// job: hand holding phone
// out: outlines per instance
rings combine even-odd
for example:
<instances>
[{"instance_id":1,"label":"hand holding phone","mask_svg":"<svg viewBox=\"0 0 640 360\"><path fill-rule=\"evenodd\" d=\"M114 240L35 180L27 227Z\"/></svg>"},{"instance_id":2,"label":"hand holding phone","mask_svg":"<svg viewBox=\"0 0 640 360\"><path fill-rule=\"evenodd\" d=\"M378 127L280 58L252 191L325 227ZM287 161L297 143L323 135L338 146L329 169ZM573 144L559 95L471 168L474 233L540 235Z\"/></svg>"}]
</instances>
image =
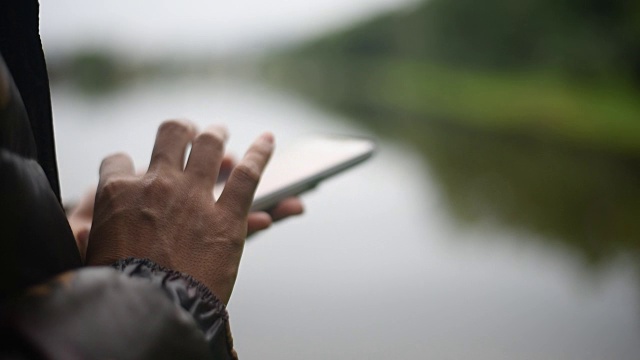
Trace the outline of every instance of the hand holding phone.
<instances>
[{"instance_id":1,"label":"hand holding phone","mask_svg":"<svg viewBox=\"0 0 640 360\"><path fill-rule=\"evenodd\" d=\"M370 158L375 150L375 143L370 139L345 136L315 136L302 139L280 151L276 150L262 177L255 194L251 210L256 211L268 210L282 200L288 197L301 194L313 188L320 182L357 165ZM217 198L222 192L223 186L218 184L213 191Z\"/></svg>"}]
</instances>

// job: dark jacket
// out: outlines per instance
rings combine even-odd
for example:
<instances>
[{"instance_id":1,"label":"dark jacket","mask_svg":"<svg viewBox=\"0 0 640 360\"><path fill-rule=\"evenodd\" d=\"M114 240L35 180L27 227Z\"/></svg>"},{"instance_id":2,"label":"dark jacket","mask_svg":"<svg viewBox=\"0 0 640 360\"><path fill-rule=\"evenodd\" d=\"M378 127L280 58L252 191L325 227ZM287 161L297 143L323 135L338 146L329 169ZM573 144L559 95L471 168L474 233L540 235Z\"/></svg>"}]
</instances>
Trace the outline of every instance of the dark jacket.
<instances>
[{"instance_id":1,"label":"dark jacket","mask_svg":"<svg viewBox=\"0 0 640 360\"><path fill-rule=\"evenodd\" d=\"M208 289L187 275L163 268L145 259L122 259L110 268L83 268L79 253L60 201L47 73L38 31L38 4L36 0L2 0L0 7L0 359L198 359L202 358L235 359L225 306Z\"/></svg>"}]
</instances>

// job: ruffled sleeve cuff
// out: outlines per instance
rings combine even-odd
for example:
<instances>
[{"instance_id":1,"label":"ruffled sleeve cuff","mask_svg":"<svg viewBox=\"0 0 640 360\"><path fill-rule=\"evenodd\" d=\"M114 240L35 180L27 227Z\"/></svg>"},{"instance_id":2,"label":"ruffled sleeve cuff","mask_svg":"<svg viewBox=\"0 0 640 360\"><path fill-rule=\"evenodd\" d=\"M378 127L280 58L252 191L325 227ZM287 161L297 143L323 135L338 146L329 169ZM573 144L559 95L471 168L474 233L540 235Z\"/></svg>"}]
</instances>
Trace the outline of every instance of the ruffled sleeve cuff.
<instances>
[{"instance_id":1,"label":"ruffled sleeve cuff","mask_svg":"<svg viewBox=\"0 0 640 360\"><path fill-rule=\"evenodd\" d=\"M232 359L237 360L237 355L233 347L233 341L230 330L228 314L225 306L209 289L189 275L160 266L147 259L129 258L115 262L112 267L128 276L134 278L145 279L161 288L174 304L192 315L194 320L203 332L215 359Z\"/></svg>"}]
</instances>

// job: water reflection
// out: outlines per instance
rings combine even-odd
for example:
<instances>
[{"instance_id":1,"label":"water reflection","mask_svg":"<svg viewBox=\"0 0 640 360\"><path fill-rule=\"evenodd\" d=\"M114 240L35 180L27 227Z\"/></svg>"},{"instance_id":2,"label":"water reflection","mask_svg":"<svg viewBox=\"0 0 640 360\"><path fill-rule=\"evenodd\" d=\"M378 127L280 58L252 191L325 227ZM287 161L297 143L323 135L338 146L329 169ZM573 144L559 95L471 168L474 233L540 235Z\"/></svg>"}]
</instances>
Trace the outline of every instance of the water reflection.
<instances>
[{"instance_id":1,"label":"water reflection","mask_svg":"<svg viewBox=\"0 0 640 360\"><path fill-rule=\"evenodd\" d=\"M536 237L548 243L569 248L587 264L597 266L607 262L617 255L626 254L637 258L640 250L640 184L640 161L589 151L583 151L534 139L504 136L436 125L425 126L418 136L406 136L424 156L448 201L449 209L463 222L492 221L511 227L522 228L544 236Z\"/></svg>"}]
</instances>

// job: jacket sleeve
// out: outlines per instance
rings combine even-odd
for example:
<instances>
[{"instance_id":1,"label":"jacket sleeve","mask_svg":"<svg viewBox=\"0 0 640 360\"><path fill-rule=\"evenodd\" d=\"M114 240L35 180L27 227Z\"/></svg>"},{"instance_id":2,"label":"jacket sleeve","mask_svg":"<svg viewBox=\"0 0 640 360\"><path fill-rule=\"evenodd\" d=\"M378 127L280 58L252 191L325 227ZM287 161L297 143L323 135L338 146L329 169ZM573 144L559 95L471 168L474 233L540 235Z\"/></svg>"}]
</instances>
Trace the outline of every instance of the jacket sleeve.
<instances>
[{"instance_id":1,"label":"jacket sleeve","mask_svg":"<svg viewBox=\"0 0 640 360\"><path fill-rule=\"evenodd\" d=\"M81 269L64 273L48 283L34 287L6 309L0 328L2 339L15 339L0 351L0 358L63 359L237 359L232 343L225 306L205 287L187 275L163 268L146 259L127 259L114 264L113 268L101 267Z\"/></svg>"},{"instance_id":2,"label":"jacket sleeve","mask_svg":"<svg viewBox=\"0 0 640 360\"><path fill-rule=\"evenodd\" d=\"M189 313L201 331L215 359L237 359L237 355L233 349L233 340L231 335L226 307L209 289L188 275L162 267L146 259L137 259L131 258L114 263L114 268L133 278L145 279L157 285L177 307Z\"/></svg>"},{"instance_id":3,"label":"jacket sleeve","mask_svg":"<svg viewBox=\"0 0 640 360\"><path fill-rule=\"evenodd\" d=\"M122 260L110 268L83 268L78 250L60 204L47 73L38 30L38 0L11 0L0 2L0 359L198 359L203 358L234 359L226 311L223 304L204 287L188 276L158 266L147 260Z\"/></svg>"},{"instance_id":4,"label":"jacket sleeve","mask_svg":"<svg viewBox=\"0 0 640 360\"><path fill-rule=\"evenodd\" d=\"M232 346L225 307L211 292L188 276L158 266L147 260L128 259L119 262L111 268L82 268L81 258L60 203L47 73L38 30L38 0L0 1L0 358L5 359L193 359L207 358L222 359L236 359Z\"/></svg>"}]
</instances>

